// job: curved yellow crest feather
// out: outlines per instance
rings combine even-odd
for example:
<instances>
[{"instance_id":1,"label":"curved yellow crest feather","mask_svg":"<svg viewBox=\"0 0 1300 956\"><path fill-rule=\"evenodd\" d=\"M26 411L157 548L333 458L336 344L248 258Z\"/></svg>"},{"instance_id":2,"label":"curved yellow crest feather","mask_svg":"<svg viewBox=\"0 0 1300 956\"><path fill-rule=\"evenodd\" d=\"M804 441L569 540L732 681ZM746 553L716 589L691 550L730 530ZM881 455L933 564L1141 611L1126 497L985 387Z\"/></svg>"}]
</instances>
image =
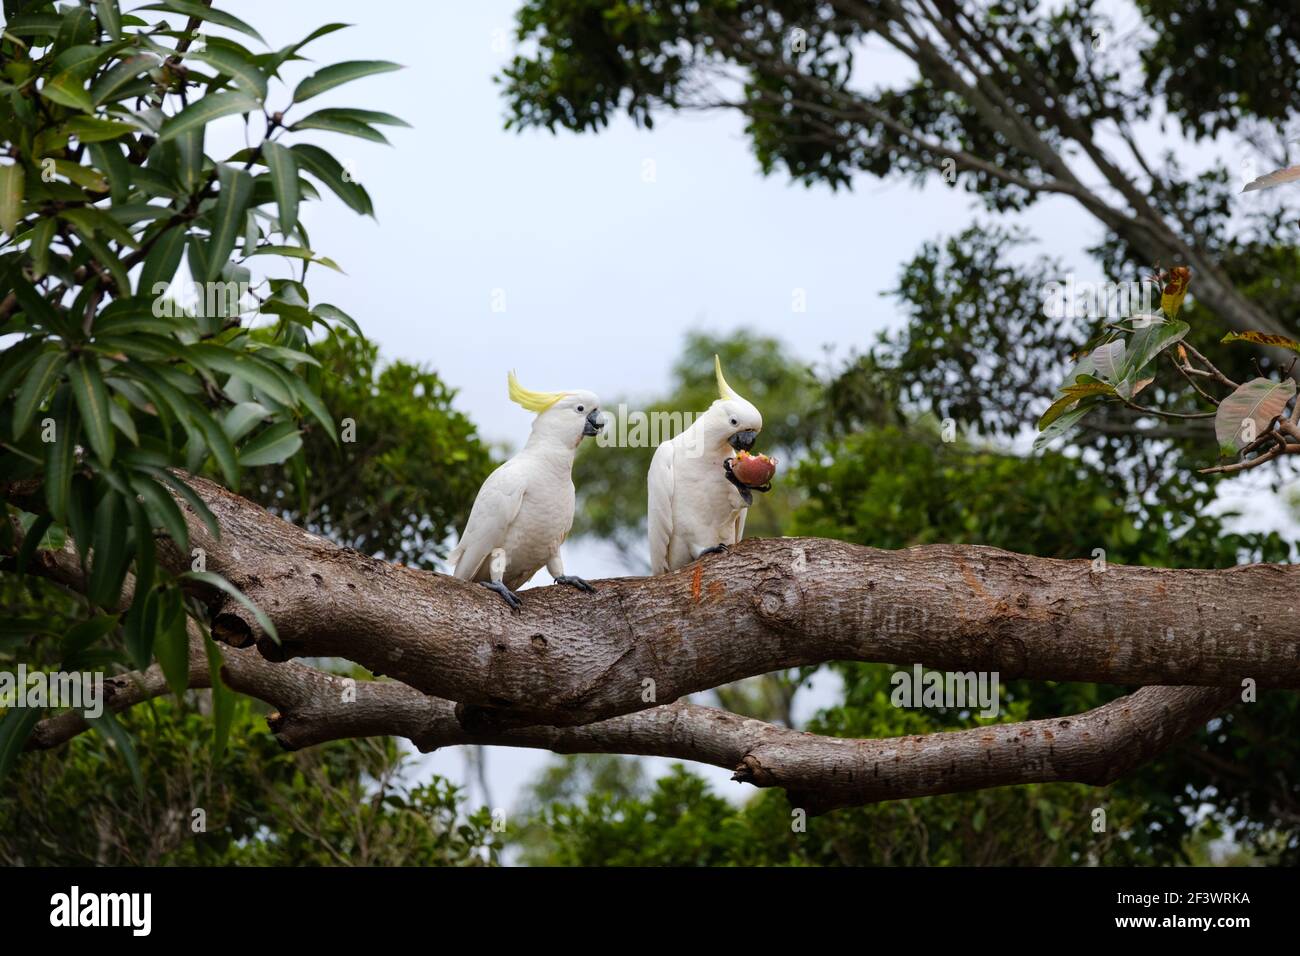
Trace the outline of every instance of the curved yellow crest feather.
<instances>
[{"instance_id":1,"label":"curved yellow crest feather","mask_svg":"<svg viewBox=\"0 0 1300 956\"><path fill-rule=\"evenodd\" d=\"M508 391L510 400L529 411L540 413L545 411L561 399L567 393L559 392L542 392L529 390L521 386L514 371L508 372Z\"/></svg>"},{"instance_id":2,"label":"curved yellow crest feather","mask_svg":"<svg viewBox=\"0 0 1300 956\"><path fill-rule=\"evenodd\" d=\"M743 400L743 398L731 388L724 378L719 357L715 352L715 372L719 394L719 397L724 400Z\"/></svg>"}]
</instances>

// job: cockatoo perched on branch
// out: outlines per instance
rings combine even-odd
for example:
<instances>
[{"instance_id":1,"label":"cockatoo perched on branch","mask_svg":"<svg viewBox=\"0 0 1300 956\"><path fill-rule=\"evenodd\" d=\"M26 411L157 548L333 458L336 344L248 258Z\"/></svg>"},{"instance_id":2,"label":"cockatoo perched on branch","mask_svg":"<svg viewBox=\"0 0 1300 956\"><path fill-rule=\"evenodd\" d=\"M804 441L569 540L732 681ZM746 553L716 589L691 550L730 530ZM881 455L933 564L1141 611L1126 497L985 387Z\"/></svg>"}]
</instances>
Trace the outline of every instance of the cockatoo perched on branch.
<instances>
[{"instance_id":1,"label":"cockatoo perched on branch","mask_svg":"<svg viewBox=\"0 0 1300 956\"><path fill-rule=\"evenodd\" d=\"M730 469L736 451L749 451L763 426L762 416L755 406L735 392L725 381L719 359L715 354L715 373L720 397L689 427L657 448L648 475L648 531L652 574L659 574L685 566L703 554L722 551L742 539L747 510L752 501L753 488L740 483Z\"/></svg>"},{"instance_id":2,"label":"cockatoo perched on branch","mask_svg":"<svg viewBox=\"0 0 1300 956\"><path fill-rule=\"evenodd\" d=\"M492 472L479 490L460 541L449 557L457 579L477 581L500 595L515 610L522 604L516 593L544 564L556 582L590 592L595 589L582 578L565 574L559 549L571 528L575 509L575 489L571 478L574 455L584 437L595 436L602 426L598 397L590 391L536 392L522 388L512 370L508 376L509 399L537 415L525 448Z\"/></svg>"}]
</instances>

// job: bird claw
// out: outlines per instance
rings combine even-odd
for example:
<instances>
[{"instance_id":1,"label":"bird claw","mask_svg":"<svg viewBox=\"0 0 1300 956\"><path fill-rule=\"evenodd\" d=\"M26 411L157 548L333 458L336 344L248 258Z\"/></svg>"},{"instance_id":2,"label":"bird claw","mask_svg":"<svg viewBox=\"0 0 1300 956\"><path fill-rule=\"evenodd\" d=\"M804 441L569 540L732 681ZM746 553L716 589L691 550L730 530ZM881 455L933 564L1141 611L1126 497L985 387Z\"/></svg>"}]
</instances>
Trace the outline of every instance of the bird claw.
<instances>
[{"instance_id":1,"label":"bird claw","mask_svg":"<svg viewBox=\"0 0 1300 956\"><path fill-rule=\"evenodd\" d=\"M585 580L580 577L573 575L561 575L554 579L555 583L572 587L587 593L595 593L595 588Z\"/></svg>"},{"instance_id":2,"label":"bird claw","mask_svg":"<svg viewBox=\"0 0 1300 956\"><path fill-rule=\"evenodd\" d=\"M522 602L521 598L502 583L498 582L484 581L486 582L478 582L484 587L499 594L514 611L518 611L522 606Z\"/></svg>"},{"instance_id":3,"label":"bird claw","mask_svg":"<svg viewBox=\"0 0 1300 956\"><path fill-rule=\"evenodd\" d=\"M724 543L719 543L719 544L701 551L699 557L711 554L725 554L731 549Z\"/></svg>"}]
</instances>

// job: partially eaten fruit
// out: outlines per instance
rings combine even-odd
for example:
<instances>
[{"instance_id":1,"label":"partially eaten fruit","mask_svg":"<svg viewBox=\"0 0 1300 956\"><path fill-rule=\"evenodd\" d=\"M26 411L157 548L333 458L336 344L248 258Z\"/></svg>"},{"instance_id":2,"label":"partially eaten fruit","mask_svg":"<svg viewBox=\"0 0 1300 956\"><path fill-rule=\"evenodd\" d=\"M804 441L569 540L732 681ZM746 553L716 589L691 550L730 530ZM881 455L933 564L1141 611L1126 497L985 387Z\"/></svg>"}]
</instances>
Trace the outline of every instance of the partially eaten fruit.
<instances>
[{"instance_id":1,"label":"partially eaten fruit","mask_svg":"<svg viewBox=\"0 0 1300 956\"><path fill-rule=\"evenodd\" d=\"M777 461L763 454L754 455L742 450L737 452L736 456L731 466L732 472L738 481L747 486L754 487L759 487L768 483L775 474Z\"/></svg>"}]
</instances>

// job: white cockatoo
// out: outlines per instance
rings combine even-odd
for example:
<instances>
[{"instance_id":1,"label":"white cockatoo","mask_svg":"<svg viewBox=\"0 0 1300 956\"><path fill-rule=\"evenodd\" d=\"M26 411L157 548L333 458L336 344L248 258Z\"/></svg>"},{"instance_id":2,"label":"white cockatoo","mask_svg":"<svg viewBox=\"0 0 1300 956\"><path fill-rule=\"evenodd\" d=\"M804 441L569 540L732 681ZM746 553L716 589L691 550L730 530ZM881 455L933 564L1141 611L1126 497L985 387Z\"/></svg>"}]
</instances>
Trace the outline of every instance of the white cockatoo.
<instances>
[{"instance_id":1,"label":"white cockatoo","mask_svg":"<svg viewBox=\"0 0 1300 956\"><path fill-rule=\"evenodd\" d=\"M449 556L456 578L479 582L498 593L515 610L522 604L516 593L544 564L556 582L590 592L594 590L584 579L564 573L560 549L572 525L575 508L575 490L571 476L575 454L584 437L596 435L602 426L597 395L583 390L546 393L523 389L512 370L508 376L509 399L536 415L529 438L523 449L491 473L480 489L458 544Z\"/></svg>"},{"instance_id":2,"label":"white cockatoo","mask_svg":"<svg viewBox=\"0 0 1300 956\"><path fill-rule=\"evenodd\" d=\"M719 398L685 430L658 446L648 474L648 530L651 568L653 575L679 569L704 554L722 551L742 539L747 510L752 501L752 489L741 484L732 474L730 466L736 451L749 450L763 426L762 416L755 406L735 392L725 381L719 359L715 354L715 369Z\"/></svg>"}]
</instances>

